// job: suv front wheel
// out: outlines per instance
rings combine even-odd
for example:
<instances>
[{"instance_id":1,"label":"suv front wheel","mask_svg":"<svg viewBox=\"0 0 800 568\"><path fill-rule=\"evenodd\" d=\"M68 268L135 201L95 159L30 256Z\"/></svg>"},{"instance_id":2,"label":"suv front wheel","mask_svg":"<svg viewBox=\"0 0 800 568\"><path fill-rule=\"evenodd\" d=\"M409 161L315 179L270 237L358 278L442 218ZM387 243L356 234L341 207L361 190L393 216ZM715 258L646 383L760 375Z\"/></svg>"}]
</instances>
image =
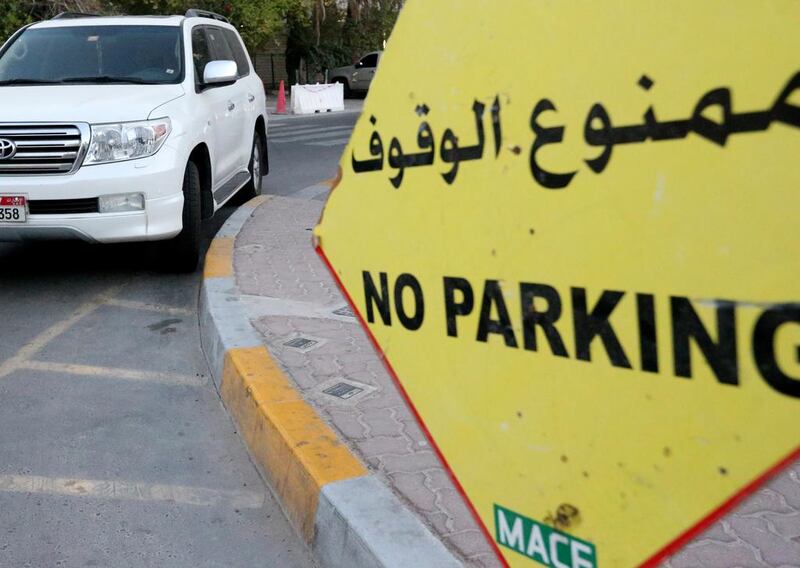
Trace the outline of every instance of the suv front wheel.
<instances>
[{"instance_id":1,"label":"suv front wheel","mask_svg":"<svg viewBox=\"0 0 800 568\"><path fill-rule=\"evenodd\" d=\"M175 238L160 243L159 260L163 269L172 272L192 272L196 270L200 255L201 229L201 187L199 170L194 162L189 162L186 168L183 183L183 192L184 202L182 215L183 229Z\"/></svg>"},{"instance_id":2,"label":"suv front wheel","mask_svg":"<svg viewBox=\"0 0 800 568\"><path fill-rule=\"evenodd\" d=\"M250 173L251 179L240 191L236 201L242 203L254 198L262 193L265 158L263 144L261 138L256 131L253 140L250 162L248 168Z\"/></svg>"}]
</instances>

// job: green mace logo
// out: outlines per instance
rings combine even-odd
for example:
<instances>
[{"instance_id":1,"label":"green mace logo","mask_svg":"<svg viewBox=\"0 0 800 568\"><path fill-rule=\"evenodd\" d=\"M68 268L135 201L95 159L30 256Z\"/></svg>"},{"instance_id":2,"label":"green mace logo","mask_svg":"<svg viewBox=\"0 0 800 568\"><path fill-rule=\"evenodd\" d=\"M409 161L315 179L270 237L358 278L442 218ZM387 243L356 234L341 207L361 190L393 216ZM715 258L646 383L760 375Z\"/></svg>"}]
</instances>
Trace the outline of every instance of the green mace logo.
<instances>
[{"instance_id":1,"label":"green mace logo","mask_svg":"<svg viewBox=\"0 0 800 568\"><path fill-rule=\"evenodd\" d=\"M597 568L595 545L567 534L515 512L495 504L495 538L498 543L548 567L559 568Z\"/></svg>"}]
</instances>

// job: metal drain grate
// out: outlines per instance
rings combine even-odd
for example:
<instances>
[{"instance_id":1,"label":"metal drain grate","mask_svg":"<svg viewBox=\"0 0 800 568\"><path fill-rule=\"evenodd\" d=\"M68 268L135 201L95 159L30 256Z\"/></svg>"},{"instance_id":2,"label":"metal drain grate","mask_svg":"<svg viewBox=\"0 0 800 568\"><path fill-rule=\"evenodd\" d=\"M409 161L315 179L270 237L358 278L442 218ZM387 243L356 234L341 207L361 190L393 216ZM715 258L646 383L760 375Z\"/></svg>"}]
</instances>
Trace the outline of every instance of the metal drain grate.
<instances>
[{"instance_id":1,"label":"metal drain grate","mask_svg":"<svg viewBox=\"0 0 800 568\"><path fill-rule=\"evenodd\" d=\"M342 399L348 399L363 391L364 389L344 382L340 382L322 391L326 394Z\"/></svg>"},{"instance_id":2,"label":"metal drain grate","mask_svg":"<svg viewBox=\"0 0 800 568\"><path fill-rule=\"evenodd\" d=\"M336 315L347 317L356 317L349 305L346 305L331 312Z\"/></svg>"},{"instance_id":3,"label":"metal drain grate","mask_svg":"<svg viewBox=\"0 0 800 568\"><path fill-rule=\"evenodd\" d=\"M283 343L283 345L297 349L301 349L305 350L310 348L314 346L320 342L310 339L303 337L297 337Z\"/></svg>"}]
</instances>

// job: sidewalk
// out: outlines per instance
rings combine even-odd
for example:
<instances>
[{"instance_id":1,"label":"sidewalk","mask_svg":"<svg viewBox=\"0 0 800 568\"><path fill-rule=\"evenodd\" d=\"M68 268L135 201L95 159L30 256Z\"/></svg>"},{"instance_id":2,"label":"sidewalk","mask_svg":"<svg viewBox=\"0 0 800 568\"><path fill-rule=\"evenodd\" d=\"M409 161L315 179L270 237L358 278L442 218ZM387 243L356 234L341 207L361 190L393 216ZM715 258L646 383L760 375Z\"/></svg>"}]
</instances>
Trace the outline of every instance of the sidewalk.
<instances>
[{"instance_id":1,"label":"sidewalk","mask_svg":"<svg viewBox=\"0 0 800 568\"><path fill-rule=\"evenodd\" d=\"M242 304L260 339L303 395L377 480L385 484L404 505L468 567L495 567L500 565L437 459L322 262L311 246L311 232L318 220L330 188L318 184L288 197L270 196L250 214L232 244L236 302ZM665 568L748 566L797 566L800 550L800 461L784 471L663 564ZM387 528L397 521L391 514Z\"/></svg>"},{"instance_id":2,"label":"sidewalk","mask_svg":"<svg viewBox=\"0 0 800 568\"><path fill-rule=\"evenodd\" d=\"M328 186L315 186L302 192L302 198L271 196L245 224L234 245L235 279L254 326L260 333L271 354L282 364L305 397L336 430L368 467L459 557L469 566L490 567L500 566L404 403L365 335L311 245L311 230L319 219Z\"/></svg>"}]
</instances>

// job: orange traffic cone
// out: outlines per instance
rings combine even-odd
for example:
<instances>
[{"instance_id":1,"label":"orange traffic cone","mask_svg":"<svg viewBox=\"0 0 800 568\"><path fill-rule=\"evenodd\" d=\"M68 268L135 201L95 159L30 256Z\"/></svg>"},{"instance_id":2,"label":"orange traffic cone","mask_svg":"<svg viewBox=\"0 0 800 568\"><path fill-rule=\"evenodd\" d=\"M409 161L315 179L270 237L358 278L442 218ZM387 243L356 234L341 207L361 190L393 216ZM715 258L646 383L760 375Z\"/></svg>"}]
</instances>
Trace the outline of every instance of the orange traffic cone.
<instances>
[{"instance_id":1,"label":"orange traffic cone","mask_svg":"<svg viewBox=\"0 0 800 568\"><path fill-rule=\"evenodd\" d=\"M276 114L286 114L287 111L286 106L286 98L284 81L282 79L280 82L277 103Z\"/></svg>"}]
</instances>

